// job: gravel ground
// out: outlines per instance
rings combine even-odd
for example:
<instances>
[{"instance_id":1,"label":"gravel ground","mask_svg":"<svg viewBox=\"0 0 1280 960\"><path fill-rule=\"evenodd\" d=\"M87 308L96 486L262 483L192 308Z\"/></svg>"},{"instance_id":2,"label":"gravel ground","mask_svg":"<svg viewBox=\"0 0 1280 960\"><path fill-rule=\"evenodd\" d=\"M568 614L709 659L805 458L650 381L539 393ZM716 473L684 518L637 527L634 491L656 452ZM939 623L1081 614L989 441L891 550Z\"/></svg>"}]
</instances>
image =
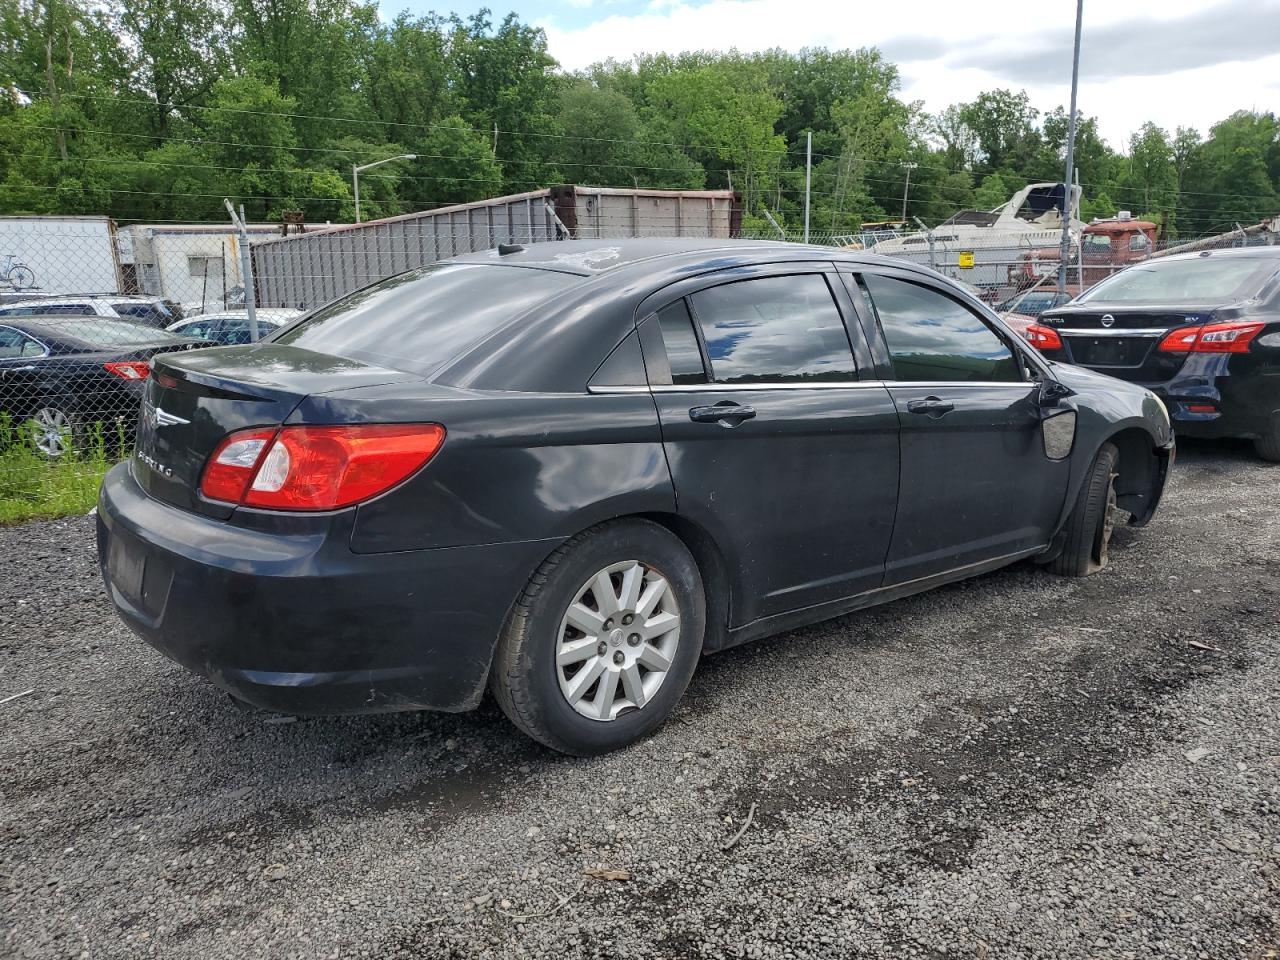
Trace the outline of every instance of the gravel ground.
<instances>
[{"instance_id":1,"label":"gravel ground","mask_svg":"<svg viewBox=\"0 0 1280 960\"><path fill-rule=\"evenodd\" d=\"M1280 473L1254 459L1248 446L1185 444L1164 510L1149 529L1119 533L1110 569L1086 581L1060 580L1026 565L706 659L674 721L631 750L589 762L554 756L515 735L491 703L475 714L296 720L246 711L135 640L114 618L97 579L91 524L86 518L0 529L0 698L34 687L36 692L0 706L0 956L217 958L434 957L1118 957L1270 958L1280 954ZM625 881L583 876L597 866L628 871Z\"/></svg>"}]
</instances>

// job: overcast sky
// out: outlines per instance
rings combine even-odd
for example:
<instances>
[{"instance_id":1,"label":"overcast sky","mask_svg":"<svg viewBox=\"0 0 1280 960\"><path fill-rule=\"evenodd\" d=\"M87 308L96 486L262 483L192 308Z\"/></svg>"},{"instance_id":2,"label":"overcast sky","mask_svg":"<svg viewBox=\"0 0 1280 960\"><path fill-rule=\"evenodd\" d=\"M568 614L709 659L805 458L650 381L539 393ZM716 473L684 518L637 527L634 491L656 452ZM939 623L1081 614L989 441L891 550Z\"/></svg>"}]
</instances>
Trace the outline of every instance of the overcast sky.
<instances>
[{"instance_id":1,"label":"overcast sky","mask_svg":"<svg viewBox=\"0 0 1280 960\"><path fill-rule=\"evenodd\" d=\"M610 56L624 61L637 53L702 49L754 51L779 46L793 51L808 45L836 49L875 45L900 66L905 99L922 100L931 112L995 87L1025 88L1042 112L1068 103L1075 4L1069 0L906 0L902 2L855 0L512 0L509 5L526 21L546 29L551 52L566 69L580 68ZM1178 124L1206 129L1236 109L1280 110L1280 0L1085 0L1080 108L1085 115L1098 116L1102 134L1119 149L1148 118L1172 131ZM416 13L446 3L411 0ZM497 0L489 0L498 20L508 7ZM450 9L470 13L465 4L454 3Z\"/></svg>"}]
</instances>

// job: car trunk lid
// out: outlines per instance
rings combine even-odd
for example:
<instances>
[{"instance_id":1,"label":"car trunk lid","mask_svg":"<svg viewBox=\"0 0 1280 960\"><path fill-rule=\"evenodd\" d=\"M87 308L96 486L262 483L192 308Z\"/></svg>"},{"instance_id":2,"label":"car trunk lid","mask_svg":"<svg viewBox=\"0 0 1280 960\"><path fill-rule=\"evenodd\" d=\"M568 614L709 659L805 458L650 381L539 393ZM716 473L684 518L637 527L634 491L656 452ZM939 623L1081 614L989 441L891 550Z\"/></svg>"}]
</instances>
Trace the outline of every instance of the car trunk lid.
<instances>
[{"instance_id":1,"label":"car trunk lid","mask_svg":"<svg viewBox=\"0 0 1280 960\"><path fill-rule=\"evenodd\" d=\"M155 499L207 515L224 519L232 514L233 506L201 497L198 487L205 462L218 445L230 432L253 427L280 426L306 396L315 394L422 378L414 375L299 348L269 343L155 356L139 417L133 468L139 484Z\"/></svg>"},{"instance_id":2,"label":"car trunk lid","mask_svg":"<svg viewBox=\"0 0 1280 960\"><path fill-rule=\"evenodd\" d=\"M1062 339L1066 361L1120 378L1141 383L1157 383L1169 380L1180 370L1187 357L1186 353L1161 352L1158 347L1168 333L1179 328L1201 326L1213 317L1213 306L1193 307L1164 307L1157 305L1095 305L1086 303L1049 311L1041 317L1040 324L1055 330Z\"/></svg>"}]
</instances>

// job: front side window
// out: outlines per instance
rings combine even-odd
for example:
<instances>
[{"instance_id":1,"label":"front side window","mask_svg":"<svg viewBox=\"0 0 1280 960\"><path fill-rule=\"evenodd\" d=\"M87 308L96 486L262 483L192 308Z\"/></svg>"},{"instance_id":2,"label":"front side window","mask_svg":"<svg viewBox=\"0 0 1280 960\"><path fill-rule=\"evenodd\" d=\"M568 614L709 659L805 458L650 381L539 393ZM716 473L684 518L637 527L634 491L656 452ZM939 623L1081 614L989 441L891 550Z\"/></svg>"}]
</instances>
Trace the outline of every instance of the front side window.
<instances>
[{"instance_id":1,"label":"front side window","mask_svg":"<svg viewBox=\"0 0 1280 960\"><path fill-rule=\"evenodd\" d=\"M713 381L720 383L855 381L856 368L845 328L824 276L815 273L753 279L724 284L697 292L689 297L706 346Z\"/></svg>"},{"instance_id":2,"label":"front side window","mask_svg":"<svg viewBox=\"0 0 1280 960\"><path fill-rule=\"evenodd\" d=\"M1013 352L975 313L955 300L927 287L889 277L867 274L864 279L892 358L896 379L903 381L1019 381L1023 379L1021 366Z\"/></svg>"}]
</instances>

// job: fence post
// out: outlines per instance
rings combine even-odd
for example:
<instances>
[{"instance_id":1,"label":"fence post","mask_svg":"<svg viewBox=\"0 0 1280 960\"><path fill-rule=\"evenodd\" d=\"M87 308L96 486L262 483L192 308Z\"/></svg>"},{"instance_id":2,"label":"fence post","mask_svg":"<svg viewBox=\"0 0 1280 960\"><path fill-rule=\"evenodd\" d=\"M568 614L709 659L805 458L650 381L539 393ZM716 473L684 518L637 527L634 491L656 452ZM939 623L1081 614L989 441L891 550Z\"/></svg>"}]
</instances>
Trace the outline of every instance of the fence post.
<instances>
[{"instance_id":1,"label":"fence post","mask_svg":"<svg viewBox=\"0 0 1280 960\"><path fill-rule=\"evenodd\" d=\"M249 235L243 216L243 205L239 216L228 198L223 200L230 215L233 226L237 228L240 238L240 255L243 289L251 342L258 342L259 333L256 315L256 294L252 266Z\"/></svg>"}]
</instances>

